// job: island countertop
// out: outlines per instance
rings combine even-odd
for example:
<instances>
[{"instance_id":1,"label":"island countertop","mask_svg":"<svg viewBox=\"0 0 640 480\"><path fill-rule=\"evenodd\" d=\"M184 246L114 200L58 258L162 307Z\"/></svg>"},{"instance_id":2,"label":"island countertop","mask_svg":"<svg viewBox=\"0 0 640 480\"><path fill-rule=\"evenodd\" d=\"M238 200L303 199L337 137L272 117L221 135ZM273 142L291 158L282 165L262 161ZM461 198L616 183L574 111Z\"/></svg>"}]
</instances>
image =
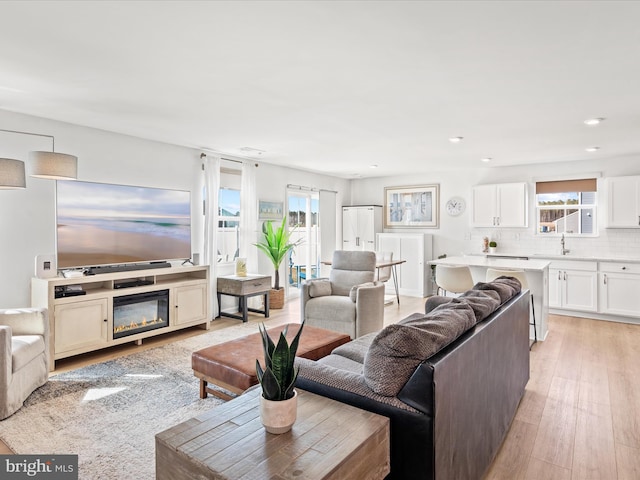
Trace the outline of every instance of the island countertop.
<instances>
[{"instance_id":1,"label":"island countertop","mask_svg":"<svg viewBox=\"0 0 640 480\"><path fill-rule=\"evenodd\" d=\"M549 267L550 263L548 260L538 259L532 259L526 260L511 258L497 258L475 255L467 256L455 256L429 261L428 263L432 265L451 265L455 266L464 265L472 267L492 267L510 269L515 269L527 271L542 271Z\"/></svg>"}]
</instances>

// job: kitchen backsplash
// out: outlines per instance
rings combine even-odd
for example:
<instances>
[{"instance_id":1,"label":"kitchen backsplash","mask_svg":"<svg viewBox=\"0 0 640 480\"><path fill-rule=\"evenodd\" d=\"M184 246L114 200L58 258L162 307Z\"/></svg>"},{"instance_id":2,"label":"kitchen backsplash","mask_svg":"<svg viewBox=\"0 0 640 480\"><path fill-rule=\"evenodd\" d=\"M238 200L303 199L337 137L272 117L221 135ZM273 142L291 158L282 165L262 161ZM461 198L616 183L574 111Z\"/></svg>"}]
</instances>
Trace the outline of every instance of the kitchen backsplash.
<instances>
[{"instance_id":1,"label":"kitchen backsplash","mask_svg":"<svg viewBox=\"0 0 640 480\"><path fill-rule=\"evenodd\" d=\"M598 237L583 237L565 236L565 248L570 250L570 256L613 258L631 258L636 259L640 258L640 229L602 229ZM483 237L487 236L491 240L496 241L498 245L496 253L527 255L540 254L559 255L561 247L560 236L549 237L524 233L522 229L482 230L478 229L471 232L471 238L468 242L468 253L479 253L482 249Z\"/></svg>"}]
</instances>

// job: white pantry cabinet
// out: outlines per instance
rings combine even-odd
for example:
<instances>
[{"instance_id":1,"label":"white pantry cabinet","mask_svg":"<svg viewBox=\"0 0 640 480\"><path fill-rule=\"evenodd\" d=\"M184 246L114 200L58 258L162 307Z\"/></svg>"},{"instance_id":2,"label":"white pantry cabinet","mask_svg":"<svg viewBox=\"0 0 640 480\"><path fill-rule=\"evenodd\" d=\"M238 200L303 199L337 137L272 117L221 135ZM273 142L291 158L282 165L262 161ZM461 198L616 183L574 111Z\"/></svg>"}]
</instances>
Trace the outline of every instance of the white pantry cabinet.
<instances>
[{"instance_id":1,"label":"white pantry cabinet","mask_svg":"<svg viewBox=\"0 0 640 480\"><path fill-rule=\"evenodd\" d=\"M472 227L498 227L507 228L528 226L528 200L526 183L507 183L503 184L491 184L474 186L472 190L472 213L471 217Z\"/></svg>"},{"instance_id":2,"label":"white pantry cabinet","mask_svg":"<svg viewBox=\"0 0 640 480\"><path fill-rule=\"evenodd\" d=\"M626 176L624 177L611 177L607 179L608 201L608 209L607 228L640 228L640 176Z\"/></svg>"},{"instance_id":3,"label":"white pantry cabinet","mask_svg":"<svg viewBox=\"0 0 640 480\"><path fill-rule=\"evenodd\" d=\"M632 264L621 262L601 262L599 270L599 309L600 313L626 316L631 317L640 317L640 264Z\"/></svg>"},{"instance_id":4,"label":"white pantry cabinet","mask_svg":"<svg viewBox=\"0 0 640 480\"><path fill-rule=\"evenodd\" d=\"M597 312L597 276L598 264L594 261L552 261L549 267L549 308L593 312Z\"/></svg>"},{"instance_id":5,"label":"white pantry cabinet","mask_svg":"<svg viewBox=\"0 0 640 480\"><path fill-rule=\"evenodd\" d=\"M406 260L396 267L399 294L417 297L425 297L431 293L430 273L432 268L426 263L432 259L432 235L415 233L378 233L377 238L377 252L393 252L393 260ZM396 295L392 278L386 284L386 293Z\"/></svg>"},{"instance_id":6,"label":"white pantry cabinet","mask_svg":"<svg viewBox=\"0 0 640 480\"><path fill-rule=\"evenodd\" d=\"M376 251L376 234L382 231L382 206L346 206L341 208L343 209L343 241L342 250Z\"/></svg>"}]
</instances>

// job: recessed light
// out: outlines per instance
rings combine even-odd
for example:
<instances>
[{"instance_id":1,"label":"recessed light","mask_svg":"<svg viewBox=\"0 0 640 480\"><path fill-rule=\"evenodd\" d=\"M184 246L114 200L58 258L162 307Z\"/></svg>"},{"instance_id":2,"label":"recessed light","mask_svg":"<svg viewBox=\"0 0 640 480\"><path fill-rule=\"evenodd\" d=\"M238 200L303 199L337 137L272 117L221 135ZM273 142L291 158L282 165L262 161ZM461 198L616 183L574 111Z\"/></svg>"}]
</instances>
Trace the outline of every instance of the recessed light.
<instances>
[{"instance_id":1,"label":"recessed light","mask_svg":"<svg viewBox=\"0 0 640 480\"><path fill-rule=\"evenodd\" d=\"M597 146L590 146L592 147L587 147L585 150L588 152L595 152L599 150L601 148Z\"/></svg>"},{"instance_id":2,"label":"recessed light","mask_svg":"<svg viewBox=\"0 0 640 480\"><path fill-rule=\"evenodd\" d=\"M458 143L462 141L463 139L464 138L460 136L456 136L454 137L450 137L449 140L452 143Z\"/></svg>"},{"instance_id":3,"label":"recessed light","mask_svg":"<svg viewBox=\"0 0 640 480\"><path fill-rule=\"evenodd\" d=\"M491 161L493 159L490 157L486 157L481 159L482 162L487 163Z\"/></svg>"},{"instance_id":4,"label":"recessed light","mask_svg":"<svg viewBox=\"0 0 640 480\"><path fill-rule=\"evenodd\" d=\"M597 117L595 118L591 118L584 121L585 124L591 126L597 125L606 119L603 117Z\"/></svg>"},{"instance_id":5,"label":"recessed light","mask_svg":"<svg viewBox=\"0 0 640 480\"><path fill-rule=\"evenodd\" d=\"M369 168L373 169L378 168L378 165L376 164L371 164L373 165L369 165Z\"/></svg>"}]
</instances>

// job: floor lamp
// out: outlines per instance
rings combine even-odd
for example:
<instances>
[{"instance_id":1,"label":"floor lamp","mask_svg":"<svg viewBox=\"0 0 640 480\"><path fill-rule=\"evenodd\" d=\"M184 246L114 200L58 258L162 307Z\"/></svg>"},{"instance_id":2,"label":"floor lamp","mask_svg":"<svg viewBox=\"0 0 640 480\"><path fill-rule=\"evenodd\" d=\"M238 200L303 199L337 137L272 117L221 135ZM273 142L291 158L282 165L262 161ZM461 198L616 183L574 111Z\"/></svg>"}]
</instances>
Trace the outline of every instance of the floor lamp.
<instances>
[{"instance_id":1,"label":"floor lamp","mask_svg":"<svg viewBox=\"0 0 640 480\"><path fill-rule=\"evenodd\" d=\"M55 152L55 138L50 135L19 131L0 129L1 132L35 136L50 138L52 141L52 148L51 152L45 151L34 151L30 152L29 156L31 167L30 176L38 178L69 180L73 180L77 179L77 157L72 155ZM25 188L26 184L25 179L25 169L24 162L18 160L6 158L0 158L0 188L5 189L16 189Z\"/></svg>"}]
</instances>

